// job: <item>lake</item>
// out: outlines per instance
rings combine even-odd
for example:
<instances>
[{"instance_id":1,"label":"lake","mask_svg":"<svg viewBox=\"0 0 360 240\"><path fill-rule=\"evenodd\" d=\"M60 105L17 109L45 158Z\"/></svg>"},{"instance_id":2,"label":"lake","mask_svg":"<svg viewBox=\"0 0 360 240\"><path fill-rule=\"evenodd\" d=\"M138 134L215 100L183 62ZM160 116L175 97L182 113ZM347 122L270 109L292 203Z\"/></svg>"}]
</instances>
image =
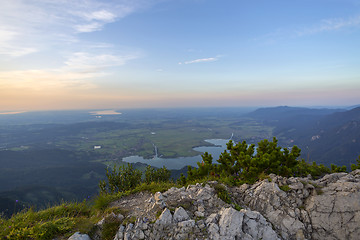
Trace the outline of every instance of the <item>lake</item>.
<instances>
[{"instance_id":1,"label":"lake","mask_svg":"<svg viewBox=\"0 0 360 240\"><path fill-rule=\"evenodd\" d=\"M125 161L123 162L134 163L138 162L148 164L148 165L160 168L164 166L168 169L180 169L188 165L192 166L197 167L197 162L201 162L202 160L201 154L207 152L213 156L213 162L215 162L223 151L226 150L226 144L230 140L220 139L209 139L204 141L208 142L215 145L213 146L204 146L192 148L196 151L200 152L199 156L190 157L168 158L155 157L152 159L145 159L139 156L132 156L126 157L121 160Z\"/></svg>"}]
</instances>

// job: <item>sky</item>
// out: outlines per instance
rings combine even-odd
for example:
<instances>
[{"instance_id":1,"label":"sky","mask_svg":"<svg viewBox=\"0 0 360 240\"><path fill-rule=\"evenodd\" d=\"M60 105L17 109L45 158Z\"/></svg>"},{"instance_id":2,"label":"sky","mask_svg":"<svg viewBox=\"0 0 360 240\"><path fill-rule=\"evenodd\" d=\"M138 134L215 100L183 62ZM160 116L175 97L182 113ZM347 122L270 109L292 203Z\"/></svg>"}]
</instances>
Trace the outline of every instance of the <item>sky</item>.
<instances>
[{"instance_id":1,"label":"sky","mask_svg":"<svg viewBox=\"0 0 360 240\"><path fill-rule=\"evenodd\" d=\"M169 107L203 107L270 106L284 105L297 106L348 106L360 103L360 0L162 0L0 0L0 111L58 110L73 109L107 109Z\"/></svg>"}]
</instances>

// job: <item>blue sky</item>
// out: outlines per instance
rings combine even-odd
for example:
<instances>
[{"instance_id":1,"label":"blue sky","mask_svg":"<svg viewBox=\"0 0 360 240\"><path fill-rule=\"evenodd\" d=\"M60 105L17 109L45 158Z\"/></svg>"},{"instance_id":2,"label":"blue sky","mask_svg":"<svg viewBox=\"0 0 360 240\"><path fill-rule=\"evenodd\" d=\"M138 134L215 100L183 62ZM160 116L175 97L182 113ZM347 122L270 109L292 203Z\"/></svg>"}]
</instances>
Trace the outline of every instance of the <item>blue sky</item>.
<instances>
[{"instance_id":1,"label":"blue sky","mask_svg":"<svg viewBox=\"0 0 360 240\"><path fill-rule=\"evenodd\" d=\"M0 0L0 111L63 109L79 109L152 107L247 106L263 106L286 105L298 106L325 105L352 105L360 103L360 0L274 0L270 1L216 0L81 0L77 1L71 0Z\"/></svg>"}]
</instances>

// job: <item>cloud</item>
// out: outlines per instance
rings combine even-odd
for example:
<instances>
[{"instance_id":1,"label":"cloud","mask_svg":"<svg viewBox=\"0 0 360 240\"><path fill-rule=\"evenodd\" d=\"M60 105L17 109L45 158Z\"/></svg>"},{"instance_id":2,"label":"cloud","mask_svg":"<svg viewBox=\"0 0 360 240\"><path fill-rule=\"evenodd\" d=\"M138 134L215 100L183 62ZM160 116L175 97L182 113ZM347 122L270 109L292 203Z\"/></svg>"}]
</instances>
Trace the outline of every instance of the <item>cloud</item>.
<instances>
[{"instance_id":1,"label":"cloud","mask_svg":"<svg viewBox=\"0 0 360 240\"><path fill-rule=\"evenodd\" d=\"M78 33L91 32L98 31L103 29L104 25L116 21L118 17L119 18L124 17L129 14L133 12L132 8L128 7L130 8L122 9L122 11L121 11L116 12L119 14L116 14L107 10L102 9L102 10L90 12L75 12L74 14L75 16L79 16L81 20L78 22L82 22L82 24L72 26Z\"/></svg>"},{"instance_id":2,"label":"cloud","mask_svg":"<svg viewBox=\"0 0 360 240\"><path fill-rule=\"evenodd\" d=\"M27 47L23 45L20 45L16 43L16 39L22 34L17 33L17 32L5 29L0 29L0 56L1 54L6 55L8 55L12 57L16 57L26 55L37 51L37 49L33 47Z\"/></svg>"},{"instance_id":3,"label":"cloud","mask_svg":"<svg viewBox=\"0 0 360 240\"><path fill-rule=\"evenodd\" d=\"M82 25L75 25L74 28L76 31L80 33L91 32L102 30L104 24L99 23L97 22L93 22L93 23Z\"/></svg>"},{"instance_id":4,"label":"cloud","mask_svg":"<svg viewBox=\"0 0 360 240\"><path fill-rule=\"evenodd\" d=\"M35 48L25 48L20 46L16 46L5 44L0 47L0 56L1 54L6 55L8 55L12 57L18 57L30 54L31 53L37 52L37 49Z\"/></svg>"},{"instance_id":5,"label":"cloud","mask_svg":"<svg viewBox=\"0 0 360 240\"><path fill-rule=\"evenodd\" d=\"M72 93L77 90L80 94L93 89L99 89L99 83L112 74L112 68L121 66L134 59L142 57L138 50L119 50L114 45L101 42L87 42L78 36L84 33L102 30L108 23L116 21L142 8L134 5L138 0L129 1L125 0L108 1L92 0L75 1L71 0L19 0L3 1L1 2L0 13L0 61L12 63L17 61L8 58L18 58L35 52L51 57L49 67L46 62L41 62L42 66L34 67L37 62L41 61L41 56L35 60L29 69L22 63L23 59L19 59L19 65L23 68L19 70L0 70L0 94L2 103L10 105L15 101L26 104L27 100L23 96L27 94L29 100L54 93ZM60 65L54 67L53 63Z\"/></svg>"},{"instance_id":6,"label":"cloud","mask_svg":"<svg viewBox=\"0 0 360 240\"><path fill-rule=\"evenodd\" d=\"M85 14L86 18L90 21L96 20L106 22L112 22L116 20L117 16L111 12L110 12L106 10L99 10L101 11L90 12L92 13ZM128 14L129 13L131 12L129 8Z\"/></svg>"},{"instance_id":7,"label":"cloud","mask_svg":"<svg viewBox=\"0 0 360 240\"><path fill-rule=\"evenodd\" d=\"M58 68L50 69L36 69L12 71L4 71L0 72L0 87L2 90L7 89L10 91L16 89L26 89L30 91L62 90L91 89L98 88L95 79L104 77L110 74L106 70L107 68L124 65L128 61L137 58L139 55L124 55L102 54L96 54L85 52L77 52L69 56L64 65Z\"/></svg>"},{"instance_id":8,"label":"cloud","mask_svg":"<svg viewBox=\"0 0 360 240\"><path fill-rule=\"evenodd\" d=\"M96 85L90 82L86 81L87 78L94 77L94 74L89 74L79 73L68 71L60 71L60 69L50 69L46 70L26 70L10 71L0 72L0 77L2 80L0 84L1 89L9 92L25 90L28 91L41 91L54 90L58 91L66 89L85 89L96 88Z\"/></svg>"},{"instance_id":9,"label":"cloud","mask_svg":"<svg viewBox=\"0 0 360 240\"><path fill-rule=\"evenodd\" d=\"M288 29L280 28L266 34L257 37L252 39L253 40L261 43L267 45L271 45L278 42L280 40L285 40L285 39L301 37L310 35L319 34L324 32L339 31L345 29L356 28L360 28L360 15L357 16L336 18L323 19L314 24L303 27L296 26L292 29Z\"/></svg>"},{"instance_id":10,"label":"cloud","mask_svg":"<svg viewBox=\"0 0 360 240\"><path fill-rule=\"evenodd\" d=\"M301 36L315 34L323 32L335 31L340 30L346 28L355 27L359 27L360 25L360 15L358 16L346 18L339 18L325 19L321 20L321 22L311 27L309 27L296 31L296 36Z\"/></svg>"},{"instance_id":11,"label":"cloud","mask_svg":"<svg viewBox=\"0 0 360 240\"><path fill-rule=\"evenodd\" d=\"M182 64L191 64L195 63L208 62L213 62L218 60L218 57L211 57L209 58L204 58L192 60L183 62L184 63L180 62L179 61L180 66Z\"/></svg>"},{"instance_id":12,"label":"cloud","mask_svg":"<svg viewBox=\"0 0 360 240\"><path fill-rule=\"evenodd\" d=\"M141 55L139 54L118 55L110 54L93 54L86 52L76 52L71 55L65 63L68 68L86 71L97 71L108 67L124 65L127 61L132 60L137 58Z\"/></svg>"},{"instance_id":13,"label":"cloud","mask_svg":"<svg viewBox=\"0 0 360 240\"><path fill-rule=\"evenodd\" d=\"M63 43L67 44L79 42L78 34L100 31L108 24L119 20L149 5L151 3L143 4L144 0L110 0L106 1L96 0L86 0L82 1L64 0L53 1L49 0L13 0L9 1L1 1L0 16L0 55L13 57L17 57L50 48L56 45ZM157 1L150 1L149 2L154 3Z\"/></svg>"}]
</instances>

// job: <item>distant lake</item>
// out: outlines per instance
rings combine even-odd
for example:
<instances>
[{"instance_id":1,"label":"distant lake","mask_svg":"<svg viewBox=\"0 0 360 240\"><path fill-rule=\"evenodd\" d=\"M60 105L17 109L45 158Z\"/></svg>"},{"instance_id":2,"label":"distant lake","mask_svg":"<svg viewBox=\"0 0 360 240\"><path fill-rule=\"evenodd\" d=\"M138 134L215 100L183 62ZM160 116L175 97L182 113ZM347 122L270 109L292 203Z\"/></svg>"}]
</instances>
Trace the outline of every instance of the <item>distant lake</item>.
<instances>
[{"instance_id":1,"label":"distant lake","mask_svg":"<svg viewBox=\"0 0 360 240\"><path fill-rule=\"evenodd\" d=\"M201 153L200 155L192 157L167 158L156 157L152 159L145 159L139 156L132 156L121 159L126 162L133 163L139 162L147 164L156 167L160 168L164 166L168 169L180 169L188 165L192 166L197 167L197 163L202 161ZM213 156L213 163L218 159L220 154L226 149L226 144L230 140L220 139L209 139L205 141L215 145L216 146L204 146L192 148L196 151L203 153L207 152Z\"/></svg>"},{"instance_id":2,"label":"distant lake","mask_svg":"<svg viewBox=\"0 0 360 240\"><path fill-rule=\"evenodd\" d=\"M88 112L92 115L118 115L123 114L114 110L99 110L101 111L96 111Z\"/></svg>"}]
</instances>

